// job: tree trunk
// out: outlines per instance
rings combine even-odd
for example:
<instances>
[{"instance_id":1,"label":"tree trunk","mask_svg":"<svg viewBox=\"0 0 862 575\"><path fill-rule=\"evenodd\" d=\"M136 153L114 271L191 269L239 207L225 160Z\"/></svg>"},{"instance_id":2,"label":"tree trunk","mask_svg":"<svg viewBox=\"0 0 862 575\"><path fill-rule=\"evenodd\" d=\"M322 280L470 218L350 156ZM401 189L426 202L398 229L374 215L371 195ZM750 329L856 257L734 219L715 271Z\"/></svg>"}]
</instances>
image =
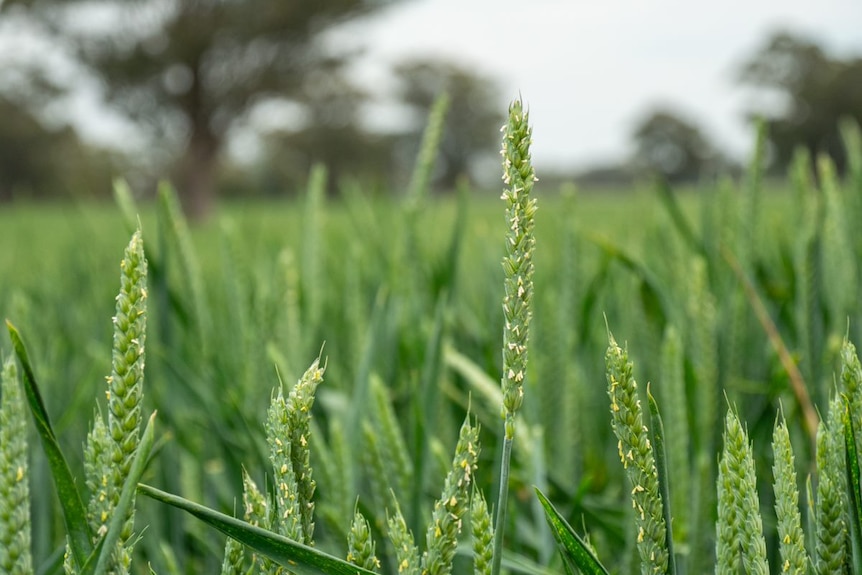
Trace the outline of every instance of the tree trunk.
<instances>
[{"instance_id":1,"label":"tree trunk","mask_svg":"<svg viewBox=\"0 0 862 575\"><path fill-rule=\"evenodd\" d=\"M186 216L191 220L201 220L208 216L213 209L215 198L215 181L218 162L219 142L217 137L205 130L201 130L196 128L189 141L183 158L179 167L178 180L179 187L178 191Z\"/></svg>"}]
</instances>

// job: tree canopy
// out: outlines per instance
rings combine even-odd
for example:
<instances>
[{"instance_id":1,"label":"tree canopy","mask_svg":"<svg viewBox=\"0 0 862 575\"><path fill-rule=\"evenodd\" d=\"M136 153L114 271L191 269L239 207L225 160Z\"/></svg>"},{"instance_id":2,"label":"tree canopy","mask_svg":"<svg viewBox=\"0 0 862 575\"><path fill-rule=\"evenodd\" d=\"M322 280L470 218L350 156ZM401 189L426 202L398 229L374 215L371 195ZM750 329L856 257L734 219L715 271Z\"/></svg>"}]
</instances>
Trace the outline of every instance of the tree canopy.
<instances>
[{"instance_id":1,"label":"tree canopy","mask_svg":"<svg viewBox=\"0 0 862 575\"><path fill-rule=\"evenodd\" d=\"M846 161L839 129L839 122L844 116L862 123L862 58L841 59L830 56L814 42L785 32L774 34L741 68L740 80L745 84L772 91L781 98L781 105L749 110L751 114L763 116L768 124L775 168L784 169L791 161L796 147L803 146L814 156L820 153L831 155L840 169L844 168Z\"/></svg>"},{"instance_id":2,"label":"tree canopy","mask_svg":"<svg viewBox=\"0 0 862 575\"><path fill-rule=\"evenodd\" d=\"M347 56L330 54L321 41L322 32L345 19L369 12L386 3L373 0L321 0L314 2L282 2L274 0L136 0L132 1L110 0L90 1L34 0L28 3L32 15L45 21L75 49L76 55L104 84L109 102L147 129L158 147L180 149L180 159L175 166L178 188L191 215L203 215L210 209L217 166L229 130L260 102L269 98L298 98L311 72L320 68L322 62Z\"/></svg>"},{"instance_id":3,"label":"tree canopy","mask_svg":"<svg viewBox=\"0 0 862 575\"><path fill-rule=\"evenodd\" d=\"M698 127L675 112L665 109L658 109L646 115L636 126L632 135L636 148L633 161L636 167L661 176L672 182L688 181L696 179L717 159L717 154Z\"/></svg>"},{"instance_id":4,"label":"tree canopy","mask_svg":"<svg viewBox=\"0 0 862 575\"><path fill-rule=\"evenodd\" d=\"M470 176L470 168L484 155L496 154L499 138L499 128L503 122L502 107L498 102L498 90L493 79L451 62L426 58L407 60L396 66L395 72L399 85L398 92L403 102L414 109L417 119L414 130L410 134L417 144L429 112L440 93L445 92L449 94L449 105L440 146L436 183L443 188L452 189L460 176Z\"/></svg>"}]
</instances>

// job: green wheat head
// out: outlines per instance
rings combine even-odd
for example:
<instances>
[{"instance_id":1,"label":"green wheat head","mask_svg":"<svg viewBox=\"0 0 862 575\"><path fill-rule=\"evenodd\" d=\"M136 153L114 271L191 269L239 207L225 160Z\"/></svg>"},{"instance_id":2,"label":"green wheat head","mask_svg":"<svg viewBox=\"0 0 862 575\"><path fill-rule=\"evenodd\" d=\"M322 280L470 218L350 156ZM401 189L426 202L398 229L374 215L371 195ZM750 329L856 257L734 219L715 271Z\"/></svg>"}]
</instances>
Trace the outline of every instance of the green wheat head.
<instances>
[{"instance_id":1,"label":"green wheat head","mask_svg":"<svg viewBox=\"0 0 862 575\"><path fill-rule=\"evenodd\" d=\"M690 352L697 382L695 400L698 416L696 420L698 425L695 431L700 450L710 453L714 451L714 437L719 417L718 359L717 318L715 296L710 290L706 261L699 257L693 259L689 271L689 290L687 303Z\"/></svg>"},{"instance_id":2,"label":"green wheat head","mask_svg":"<svg viewBox=\"0 0 862 575\"><path fill-rule=\"evenodd\" d=\"M840 382L841 392L846 394L849 403L852 420L855 429L862 429L862 370L855 345L845 338L840 354L841 360ZM857 448L859 450L861 437L857 437Z\"/></svg>"},{"instance_id":3,"label":"green wheat head","mask_svg":"<svg viewBox=\"0 0 862 575\"><path fill-rule=\"evenodd\" d=\"M375 572L380 568L380 562L376 555L376 545L371 535L371 528L366 518L357 510L355 510L353 520L348 535L348 546L347 561L353 564Z\"/></svg>"},{"instance_id":4,"label":"green wheat head","mask_svg":"<svg viewBox=\"0 0 862 575\"><path fill-rule=\"evenodd\" d=\"M297 541L302 541L304 537L301 524L298 481L291 462L293 446L288 438L290 437L286 401L280 389L272 398L268 414L266 430L267 439L270 449L270 460L273 470L273 485L275 496L275 517L273 526L278 533Z\"/></svg>"},{"instance_id":5,"label":"green wheat head","mask_svg":"<svg viewBox=\"0 0 862 575\"><path fill-rule=\"evenodd\" d=\"M109 491L109 476L106 470L110 469L111 454L112 444L108 429L100 412L96 411L92 427L88 435L84 450L84 461L85 481L91 497L87 508L88 522L98 538L105 533L113 506Z\"/></svg>"},{"instance_id":6,"label":"green wheat head","mask_svg":"<svg viewBox=\"0 0 862 575\"><path fill-rule=\"evenodd\" d=\"M672 528L677 542L688 542L692 475L688 457L690 436L688 422L685 388L683 346L679 332L670 324L665 331L661 347L661 368L662 398L665 408L664 424L666 435L670 490L674 514Z\"/></svg>"},{"instance_id":7,"label":"green wheat head","mask_svg":"<svg viewBox=\"0 0 862 575\"><path fill-rule=\"evenodd\" d=\"M372 409L374 416L374 432L379 438L380 451L384 455L382 463L389 486L394 492L397 497L402 498L408 493L413 473L413 465L407 445L389 396L389 391L379 377L372 376L370 389L373 402Z\"/></svg>"},{"instance_id":8,"label":"green wheat head","mask_svg":"<svg viewBox=\"0 0 862 575\"><path fill-rule=\"evenodd\" d=\"M121 286L116 305L116 314L113 320L114 326L112 372L108 379L108 430L113 443L112 462L120 468L115 476L115 482L118 487L122 485L121 479L127 475L135 452L138 445L142 418L140 405L144 372L144 349L146 329L147 289L147 267L141 235L138 230L133 236L121 264Z\"/></svg>"},{"instance_id":9,"label":"green wheat head","mask_svg":"<svg viewBox=\"0 0 862 575\"><path fill-rule=\"evenodd\" d=\"M240 543L232 538L228 537L226 541L222 566L221 571L221 575L242 575L245 571L245 565L244 561L245 557L244 550L244 546Z\"/></svg>"},{"instance_id":10,"label":"green wheat head","mask_svg":"<svg viewBox=\"0 0 862 575\"><path fill-rule=\"evenodd\" d=\"M369 421L362 421L362 432L363 442L361 450L361 463L368 470L365 474L369 483L371 498L376 508L387 508L393 498L393 493L386 470L385 458L382 452L380 438Z\"/></svg>"},{"instance_id":11,"label":"green wheat head","mask_svg":"<svg viewBox=\"0 0 862 575\"><path fill-rule=\"evenodd\" d=\"M754 575L769 575L768 566L756 485L755 469L752 448L747 435L734 411L728 408L725 422L724 445L719 464L718 485L718 521L716 525L716 574L738 573L741 561L746 573Z\"/></svg>"},{"instance_id":12,"label":"green wheat head","mask_svg":"<svg viewBox=\"0 0 862 575\"><path fill-rule=\"evenodd\" d=\"M10 359L4 362L0 376L0 572L11 575L25 575L33 572L30 544L30 525L29 474L27 458L28 450L27 444L26 409L15 365Z\"/></svg>"},{"instance_id":13,"label":"green wheat head","mask_svg":"<svg viewBox=\"0 0 862 575\"><path fill-rule=\"evenodd\" d=\"M415 213L422 201L426 196L432 172L437 155L450 102L449 96L444 92L437 97L430 111L420 147L420 151L408 187L406 202L408 214Z\"/></svg>"},{"instance_id":14,"label":"green wheat head","mask_svg":"<svg viewBox=\"0 0 862 575\"><path fill-rule=\"evenodd\" d=\"M361 460L368 470L367 476L374 505L380 509L391 507L394 501L403 500L408 496L413 470L413 466L407 445L389 396L389 391L379 376L373 373L369 379L371 400L368 406L371 412L371 418L362 422L363 444Z\"/></svg>"},{"instance_id":15,"label":"green wheat head","mask_svg":"<svg viewBox=\"0 0 862 575\"><path fill-rule=\"evenodd\" d=\"M250 524L267 530L271 529L275 518L275 514L270 500L260 489L248 473L243 469L243 498L244 520ZM259 566L257 572L263 575L277 575L283 572L282 568L265 556L254 554L251 559Z\"/></svg>"},{"instance_id":16,"label":"green wheat head","mask_svg":"<svg viewBox=\"0 0 862 575\"><path fill-rule=\"evenodd\" d=\"M832 330L840 329L853 309L857 298L855 287L857 279L857 259L854 254L852 235L850 234L853 224L847 220L849 207L842 191L834 163L828 156L822 155L817 157L817 167L821 183L824 206L822 237L823 288Z\"/></svg>"},{"instance_id":17,"label":"green wheat head","mask_svg":"<svg viewBox=\"0 0 862 575\"><path fill-rule=\"evenodd\" d=\"M507 187L501 197L506 203L506 220L509 226L506 238L506 255L503 260L505 294L503 304L505 324L504 335L502 387L503 393L503 416L506 421L506 438L514 438L514 416L522 404L524 394L523 387L527 365L527 347L532 311L533 287L534 216L536 211L536 200L530 196L536 177L531 163L530 148L532 141L532 129L529 124L529 116L519 99L510 104L509 120L504 127L503 147L501 153L503 157L503 180Z\"/></svg>"},{"instance_id":18,"label":"green wheat head","mask_svg":"<svg viewBox=\"0 0 862 575\"><path fill-rule=\"evenodd\" d=\"M618 439L618 449L621 460L632 486L632 503L635 510L635 525L637 529L637 546L641 561L641 573L645 575L666 573L668 564L667 530L664 518L657 471L648 430L645 425L636 382L632 374L633 364L629 361L627 352L619 347L611 334L606 357L608 392L611 402L612 427Z\"/></svg>"},{"instance_id":19,"label":"green wheat head","mask_svg":"<svg viewBox=\"0 0 862 575\"><path fill-rule=\"evenodd\" d=\"M138 446L142 419L141 404L143 389L147 308L147 266L140 229L134 233L121 262L121 285L116 301L116 311L113 320L114 330L111 374L106 377L108 406L107 423L98 411L84 448L85 483L91 493L87 509L88 520L96 541L105 535L113 510L117 505ZM122 530L113 562L109 569L110 573L128 573L131 565L131 554L134 543L134 504ZM74 572L69 561L65 564L67 572Z\"/></svg>"},{"instance_id":20,"label":"green wheat head","mask_svg":"<svg viewBox=\"0 0 862 575\"><path fill-rule=\"evenodd\" d=\"M805 541L800 511L798 506L799 494L793 452L787 427L782 417L778 418L774 429L773 438L773 449L774 457L773 470L776 514L781 558L781 572L796 575L806 575L809 561L805 546Z\"/></svg>"},{"instance_id":21,"label":"green wheat head","mask_svg":"<svg viewBox=\"0 0 862 575\"><path fill-rule=\"evenodd\" d=\"M432 514L432 520L426 535L427 549L422 558L421 571L424 575L445 575L451 573L453 561L463 518L468 509L474 474L480 449L478 438L479 428L471 424L468 417L462 425L450 471L447 475L441 497L435 504Z\"/></svg>"},{"instance_id":22,"label":"green wheat head","mask_svg":"<svg viewBox=\"0 0 862 575\"><path fill-rule=\"evenodd\" d=\"M323 380L326 366L321 366L319 357L313 362L290 392L287 401L287 410L289 437L291 445L290 460L298 490L298 501L303 539L306 544L312 544L314 525L313 520L314 508L313 497L316 486L312 473L309 448L311 409L314 402L316 389Z\"/></svg>"},{"instance_id":23,"label":"green wheat head","mask_svg":"<svg viewBox=\"0 0 862 575\"><path fill-rule=\"evenodd\" d=\"M490 575L492 566L494 530L486 501L480 490L476 490L473 494L470 511L474 570L474 575Z\"/></svg>"},{"instance_id":24,"label":"green wheat head","mask_svg":"<svg viewBox=\"0 0 862 575\"><path fill-rule=\"evenodd\" d=\"M818 575L842 572L849 553L848 543L849 531L847 508L849 502L847 497L842 416L845 401L837 395L830 403L827 422L821 421L817 434L816 462L818 473L816 493L814 566Z\"/></svg>"},{"instance_id":25,"label":"green wheat head","mask_svg":"<svg viewBox=\"0 0 862 575\"><path fill-rule=\"evenodd\" d=\"M398 573L402 575L418 575L420 567L420 558L418 549L415 544L413 535L409 530L400 508L396 500L395 505L395 511L387 519L388 537L391 542L395 552Z\"/></svg>"},{"instance_id":26,"label":"green wheat head","mask_svg":"<svg viewBox=\"0 0 862 575\"><path fill-rule=\"evenodd\" d=\"M273 496L272 500L260 490L247 472L243 469L243 496L244 518L248 523L261 528L274 531L291 539L309 545L313 545L314 515L314 503L312 499L316 488L310 463L311 413L317 387L322 382L326 366L321 366L319 358L314 360L286 397L280 387L273 393L267 415L266 435L273 472ZM244 559L242 546L229 538L226 544L222 570L223 575L244 572ZM285 573L284 569L265 557L254 554L251 559L258 565L258 572L270 575Z\"/></svg>"}]
</instances>

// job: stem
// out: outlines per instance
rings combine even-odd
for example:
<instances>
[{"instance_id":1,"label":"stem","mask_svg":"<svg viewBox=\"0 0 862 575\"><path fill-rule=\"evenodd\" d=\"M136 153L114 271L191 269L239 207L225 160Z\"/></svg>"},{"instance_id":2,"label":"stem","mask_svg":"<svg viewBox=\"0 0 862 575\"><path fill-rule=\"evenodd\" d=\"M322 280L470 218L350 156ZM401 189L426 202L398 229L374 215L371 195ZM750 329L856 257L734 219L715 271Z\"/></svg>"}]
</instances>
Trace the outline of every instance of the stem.
<instances>
[{"instance_id":1,"label":"stem","mask_svg":"<svg viewBox=\"0 0 862 575\"><path fill-rule=\"evenodd\" d=\"M809 395L802 374L782 338L775 323L770 316L752 281L749 279L738 260L726 247L721 253L742 285L746 296L769 340L777 354L780 362L787 373L791 389L803 415L802 424L812 446L816 445L816 439L819 417Z\"/></svg>"},{"instance_id":2,"label":"stem","mask_svg":"<svg viewBox=\"0 0 862 575\"><path fill-rule=\"evenodd\" d=\"M506 414L506 430L503 447L500 470L500 482L496 513L493 556L491 575L499 575L501 567L503 547L504 526L506 521L510 463L514 435L513 431L514 427L514 417L510 414Z\"/></svg>"}]
</instances>

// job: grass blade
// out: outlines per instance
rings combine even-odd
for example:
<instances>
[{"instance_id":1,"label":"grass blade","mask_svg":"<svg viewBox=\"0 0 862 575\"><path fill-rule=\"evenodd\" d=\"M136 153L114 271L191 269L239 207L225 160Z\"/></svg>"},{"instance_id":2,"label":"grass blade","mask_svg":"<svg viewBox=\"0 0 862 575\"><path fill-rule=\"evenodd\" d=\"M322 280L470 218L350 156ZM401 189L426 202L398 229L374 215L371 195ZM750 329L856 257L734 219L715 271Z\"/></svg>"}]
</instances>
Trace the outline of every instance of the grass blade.
<instances>
[{"instance_id":1,"label":"grass blade","mask_svg":"<svg viewBox=\"0 0 862 575\"><path fill-rule=\"evenodd\" d=\"M85 508L70 469L57 440L37 384L25 345L16 327L7 319L6 323L15 352L22 366L24 387L30 409L34 419L51 472L62 508L66 530L75 564L79 566L84 565L93 548L92 537L88 524Z\"/></svg>"},{"instance_id":2,"label":"grass blade","mask_svg":"<svg viewBox=\"0 0 862 575\"><path fill-rule=\"evenodd\" d=\"M641 286L640 291L644 306L644 311L655 323L660 330L664 330L669 319L673 314L674 307L668 299L666 291L653 272L645 265L620 247L613 244L604 238L594 234L584 235L584 239L598 248L608 261L616 261L632 273L640 280ZM604 274L605 270L602 266L600 274ZM600 284L595 287L600 290L602 286ZM590 306L595 304L591 301ZM587 317L585 314L580 317Z\"/></svg>"},{"instance_id":3,"label":"grass blade","mask_svg":"<svg viewBox=\"0 0 862 575\"><path fill-rule=\"evenodd\" d=\"M441 367L442 342L445 331L446 311L446 294L438 296L434 319L433 330L426 346L424 363L420 375L419 388L415 394L416 401L411 402L414 416L413 437L413 463L414 475L413 488L410 494L409 520L414 533L421 533L424 529L422 523L421 509L425 499L425 480L426 470L431 467L431 457L430 444L427 440L429 429L438 418L439 394L439 375Z\"/></svg>"},{"instance_id":4,"label":"grass blade","mask_svg":"<svg viewBox=\"0 0 862 575\"><path fill-rule=\"evenodd\" d=\"M662 179L656 183L655 188L658 196L663 206L666 210L673 224L680 236L684 239L686 244L695 252L707 258L707 253L702 241L697 236L682 210L677 197L666 180Z\"/></svg>"},{"instance_id":5,"label":"grass blade","mask_svg":"<svg viewBox=\"0 0 862 575\"><path fill-rule=\"evenodd\" d=\"M131 188L125 179L121 178L115 178L112 183L115 201L121 213L124 224L129 235L134 234L139 225L139 212L135 202Z\"/></svg>"},{"instance_id":6,"label":"grass blade","mask_svg":"<svg viewBox=\"0 0 862 575\"><path fill-rule=\"evenodd\" d=\"M578 535L539 489L536 489L536 494L545 510L546 518L557 541L559 549L565 563L575 566L584 575L609 575L608 571L599 561L593 552L583 539Z\"/></svg>"},{"instance_id":7,"label":"grass blade","mask_svg":"<svg viewBox=\"0 0 862 575\"><path fill-rule=\"evenodd\" d=\"M657 403L648 386L647 387L647 395L650 418L650 433L658 476L659 489L663 505L663 516L667 527L666 532L666 543L668 551L668 575L676 575L677 571L673 544L671 504L669 484L669 479L665 446L665 434L662 420Z\"/></svg>"},{"instance_id":8,"label":"grass blade","mask_svg":"<svg viewBox=\"0 0 862 575\"><path fill-rule=\"evenodd\" d=\"M81 571L79 575L101 575L105 573L108 567L108 562L115 551L130 510L135 501L136 488L145 470L153 449L154 441L154 421L156 415L155 411L150 417L132 462L130 470L122 490L119 501L114 511L105 536L94 551Z\"/></svg>"},{"instance_id":9,"label":"grass blade","mask_svg":"<svg viewBox=\"0 0 862 575\"><path fill-rule=\"evenodd\" d=\"M272 532L265 530L180 497L162 491L147 485L139 484L138 491L146 496L183 510L197 517L209 525L262 554L299 575L374 575L372 572Z\"/></svg>"},{"instance_id":10,"label":"grass blade","mask_svg":"<svg viewBox=\"0 0 862 575\"><path fill-rule=\"evenodd\" d=\"M787 374L791 390L803 415L802 423L812 445L816 444L816 431L819 418L807 390L808 388L796 364L775 323L772 319L754 285L746 274L741 263L730 251L723 249L722 255L739 281L742 285L745 295Z\"/></svg>"},{"instance_id":11,"label":"grass blade","mask_svg":"<svg viewBox=\"0 0 862 575\"><path fill-rule=\"evenodd\" d=\"M843 418L847 476L850 504L850 536L854 571L857 575L862 573L862 491L860 487L860 473L855 431L850 414L849 403L845 403Z\"/></svg>"}]
</instances>

